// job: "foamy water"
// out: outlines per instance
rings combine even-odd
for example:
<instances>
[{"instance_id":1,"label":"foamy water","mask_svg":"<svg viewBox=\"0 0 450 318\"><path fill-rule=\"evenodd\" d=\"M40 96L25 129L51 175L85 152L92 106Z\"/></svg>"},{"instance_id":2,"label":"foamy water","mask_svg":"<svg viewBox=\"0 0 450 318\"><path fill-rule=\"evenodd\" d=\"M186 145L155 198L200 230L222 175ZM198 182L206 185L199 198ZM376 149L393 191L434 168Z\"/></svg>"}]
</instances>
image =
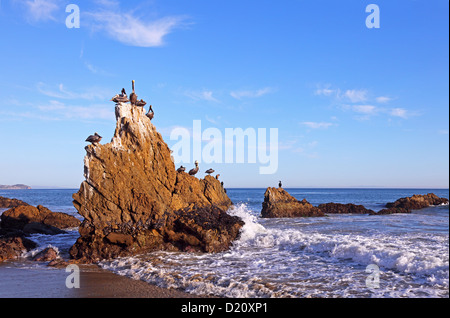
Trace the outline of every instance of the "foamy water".
<instances>
[{"instance_id":1,"label":"foamy water","mask_svg":"<svg viewBox=\"0 0 450 318\"><path fill-rule=\"evenodd\" d=\"M408 231L403 233L399 231L386 236L385 231L378 231L372 223L377 222L395 224L397 217L408 217L407 215L385 216L341 216L325 218L287 220L282 219L266 220L258 219L246 205L241 204L228 213L242 217L245 222L240 239L236 241L230 251L212 255L159 252L101 263L102 267L135 279L140 279L162 287L179 288L195 294L211 294L228 297L448 297L449 266L448 243L448 235L440 235ZM380 287L375 289L366 287L366 266L376 264L380 269ZM372 228L371 232L363 228ZM324 231L328 226L331 231Z\"/></svg>"},{"instance_id":2,"label":"foamy water","mask_svg":"<svg viewBox=\"0 0 450 318\"><path fill-rule=\"evenodd\" d=\"M208 294L229 297L449 297L449 206L432 207L408 214L375 216L361 215L334 215L316 218L270 219L259 218L264 189L230 189L228 193L237 206L228 212L242 218L245 222L239 238L227 252L212 254L157 252L100 263L101 267L130 278L142 280L166 288L176 288L195 294ZM288 191L298 199L306 198L314 205L329 202L362 204L374 210L381 209L385 203L401 197L432 192L448 198L448 189L443 191L387 189L372 190L366 189L293 189ZM10 195L0 192L4 196L15 197L31 203L49 206L55 211L61 211L76 215L76 210L70 206L72 190L28 190ZM79 236L77 230L73 229L64 234L54 236L34 235L30 238L39 243L39 248L23 255L28 260L45 247L55 247L62 257L67 257L69 249ZM365 283L370 275L366 268L373 265L379 268L379 286L370 286ZM46 265L24 261L22 268L34 268Z\"/></svg>"}]
</instances>

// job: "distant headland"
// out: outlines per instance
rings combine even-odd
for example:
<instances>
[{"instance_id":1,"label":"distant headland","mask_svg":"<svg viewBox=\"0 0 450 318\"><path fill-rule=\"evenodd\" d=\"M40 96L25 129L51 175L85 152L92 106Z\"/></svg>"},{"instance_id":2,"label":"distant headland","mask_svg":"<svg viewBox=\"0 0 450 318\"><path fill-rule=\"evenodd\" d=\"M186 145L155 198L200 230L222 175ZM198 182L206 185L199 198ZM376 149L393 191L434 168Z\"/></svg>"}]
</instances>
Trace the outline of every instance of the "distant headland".
<instances>
[{"instance_id":1,"label":"distant headland","mask_svg":"<svg viewBox=\"0 0 450 318\"><path fill-rule=\"evenodd\" d=\"M21 184L17 184L15 185L0 185L0 189L3 190L16 190L31 189L31 187L27 185Z\"/></svg>"}]
</instances>

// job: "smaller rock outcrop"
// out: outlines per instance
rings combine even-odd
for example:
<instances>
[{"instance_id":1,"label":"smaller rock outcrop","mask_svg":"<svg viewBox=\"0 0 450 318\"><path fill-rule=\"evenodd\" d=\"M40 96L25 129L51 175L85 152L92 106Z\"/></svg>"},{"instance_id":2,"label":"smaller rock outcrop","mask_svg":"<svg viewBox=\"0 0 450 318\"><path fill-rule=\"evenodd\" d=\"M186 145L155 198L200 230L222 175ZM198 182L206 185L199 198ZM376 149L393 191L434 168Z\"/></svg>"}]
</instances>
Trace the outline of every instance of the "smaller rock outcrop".
<instances>
[{"instance_id":1,"label":"smaller rock outcrop","mask_svg":"<svg viewBox=\"0 0 450 318\"><path fill-rule=\"evenodd\" d=\"M299 201L289 194L288 192L281 188L273 188L269 187L266 191L264 197L264 201L262 205L261 217L266 218L298 217L311 217L324 216L324 213L319 208L315 207L305 199Z\"/></svg>"},{"instance_id":2,"label":"smaller rock outcrop","mask_svg":"<svg viewBox=\"0 0 450 318\"><path fill-rule=\"evenodd\" d=\"M410 213L414 210L422 209L430 206L434 206L444 204L448 204L448 199L439 197L432 193L424 195L414 195L410 197L401 198L395 201L386 204L386 208L372 214L375 215L385 215L401 213Z\"/></svg>"},{"instance_id":3,"label":"smaller rock outcrop","mask_svg":"<svg viewBox=\"0 0 450 318\"><path fill-rule=\"evenodd\" d=\"M425 208L431 206L444 204L448 204L448 199L439 197L432 193L424 195L414 195L410 197L401 198L393 202L386 204L386 208L402 208L411 210L415 210Z\"/></svg>"},{"instance_id":4,"label":"smaller rock outcrop","mask_svg":"<svg viewBox=\"0 0 450 318\"><path fill-rule=\"evenodd\" d=\"M12 208L25 205L27 205L29 204L25 202L17 199L13 199L7 198L0 196L0 208Z\"/></svg>"},{"instance_id":5,"label":"smaller rock outcrop","mask_svg":"<svg viewBox=\"0 0 450 318\"><path fill-rule=\"evenodd\" d=\"M330 202L332 203L320 204L318 207L323 213L328 214L370 214L374 213L374 211L366 208L362 205L356 205L351 203L347 204L336 203Z\"/></svg>"},{"instance_id":6,"label":"smaller rock outcrop","mask_svg":"<svg viewBox=\"0 0 450 318\"><path fill-rule=\"evenodd\" d=\"M36 233L52 235L57 234L64 233L64 229L80 226L80 221L73 216L63 213L51 211L47 208L40 205L36 207L27 205L25 206L19 206L6 211L0 216L1 223L0 223L2 230L16 230L21 231L27 234L32 234Z\"/></svg>"},{"instance_id":7,"label":"smaller rock outcrop","mask_svg":"<svg viewBox=\"0 0 450 318\"><path fill-rule=\"evenodd\" d=\"M59 258L59 254L58 251L51 247L48 247L46 248L35 255L32 259L33 261L40 262L51 262L56 260Z\"/></svg>"},{"instance_id":8,"label":"smaller rock outcrop","mask_svg":"<svg viewBox=\"0 0 450 318\"><path fill-rule=\"evenodd\" d=\"M30 240L22 236L15 236L11 237L0 237L0 263L7 260L16 258L20 256L23 252L29 251L37 247L37 244Z\"/></svg>"}]
</instances>

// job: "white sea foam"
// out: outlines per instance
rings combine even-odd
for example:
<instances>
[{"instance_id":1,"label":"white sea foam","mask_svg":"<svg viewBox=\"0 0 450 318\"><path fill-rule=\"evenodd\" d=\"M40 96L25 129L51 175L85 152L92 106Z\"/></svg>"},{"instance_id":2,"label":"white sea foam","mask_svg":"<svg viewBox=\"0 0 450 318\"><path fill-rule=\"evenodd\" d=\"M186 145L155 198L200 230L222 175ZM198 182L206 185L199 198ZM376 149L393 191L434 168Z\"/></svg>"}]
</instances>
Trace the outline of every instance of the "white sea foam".
<instances>
[{"instance_id":1,"label":"white sea foam","mask_svg":"<svg viewBox=\"0 0 450 318\"><path fill-rule=\"evenodd\" d=\"M287 227L279 220L264 221L264 227L246 205L239 205L228 212L242 218L246 224L242 228L240 238L229 251L217 254L193 254L158 252L136 257L119 259L100 264L105 268L120 274L168 288L180 288L195 294L213 294L228 297L387 297L448 296L449 269L448 236L437 236L429 234L409 233L400 235L331 233L309 229L306 225L315 223L309 219L300 219L296 221L297 227ZM381 289L370 292L365 285L366 276L365 267L374 263L381 268Z\"/></svg>"}]
</instances>

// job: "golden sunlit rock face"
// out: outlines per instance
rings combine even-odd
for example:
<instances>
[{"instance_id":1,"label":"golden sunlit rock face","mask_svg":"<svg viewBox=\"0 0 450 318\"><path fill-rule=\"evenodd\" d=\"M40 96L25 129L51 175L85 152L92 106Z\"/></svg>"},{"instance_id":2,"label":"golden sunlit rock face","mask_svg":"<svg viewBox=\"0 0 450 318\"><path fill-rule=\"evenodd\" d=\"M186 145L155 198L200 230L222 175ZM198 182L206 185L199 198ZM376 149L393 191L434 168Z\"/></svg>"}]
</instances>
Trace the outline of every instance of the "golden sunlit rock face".
<instances>
[{"instance_id":1,"label":"golden sunlit rock face","mask_svg":"<svg viewBox=\"0 0 450 318\"><path fill-rule=\"evenodd\" d=\"M110 143L103 145L95 144L87 146L84 170L85 179L78 192L73 195L74 205L78 212L84 219L79 229L80 237L70 251L71 257L88 262L145 252L152 250L166 250L208 252L226 251L238 236L243 223L239 218L229 215L225 212L232 204L219 181L209 175L201 180L184 172L176 172L170 149L145 113L145 108L119 102L116 106L116 127L114 135Z\"/></svg>"}]
</instances>

